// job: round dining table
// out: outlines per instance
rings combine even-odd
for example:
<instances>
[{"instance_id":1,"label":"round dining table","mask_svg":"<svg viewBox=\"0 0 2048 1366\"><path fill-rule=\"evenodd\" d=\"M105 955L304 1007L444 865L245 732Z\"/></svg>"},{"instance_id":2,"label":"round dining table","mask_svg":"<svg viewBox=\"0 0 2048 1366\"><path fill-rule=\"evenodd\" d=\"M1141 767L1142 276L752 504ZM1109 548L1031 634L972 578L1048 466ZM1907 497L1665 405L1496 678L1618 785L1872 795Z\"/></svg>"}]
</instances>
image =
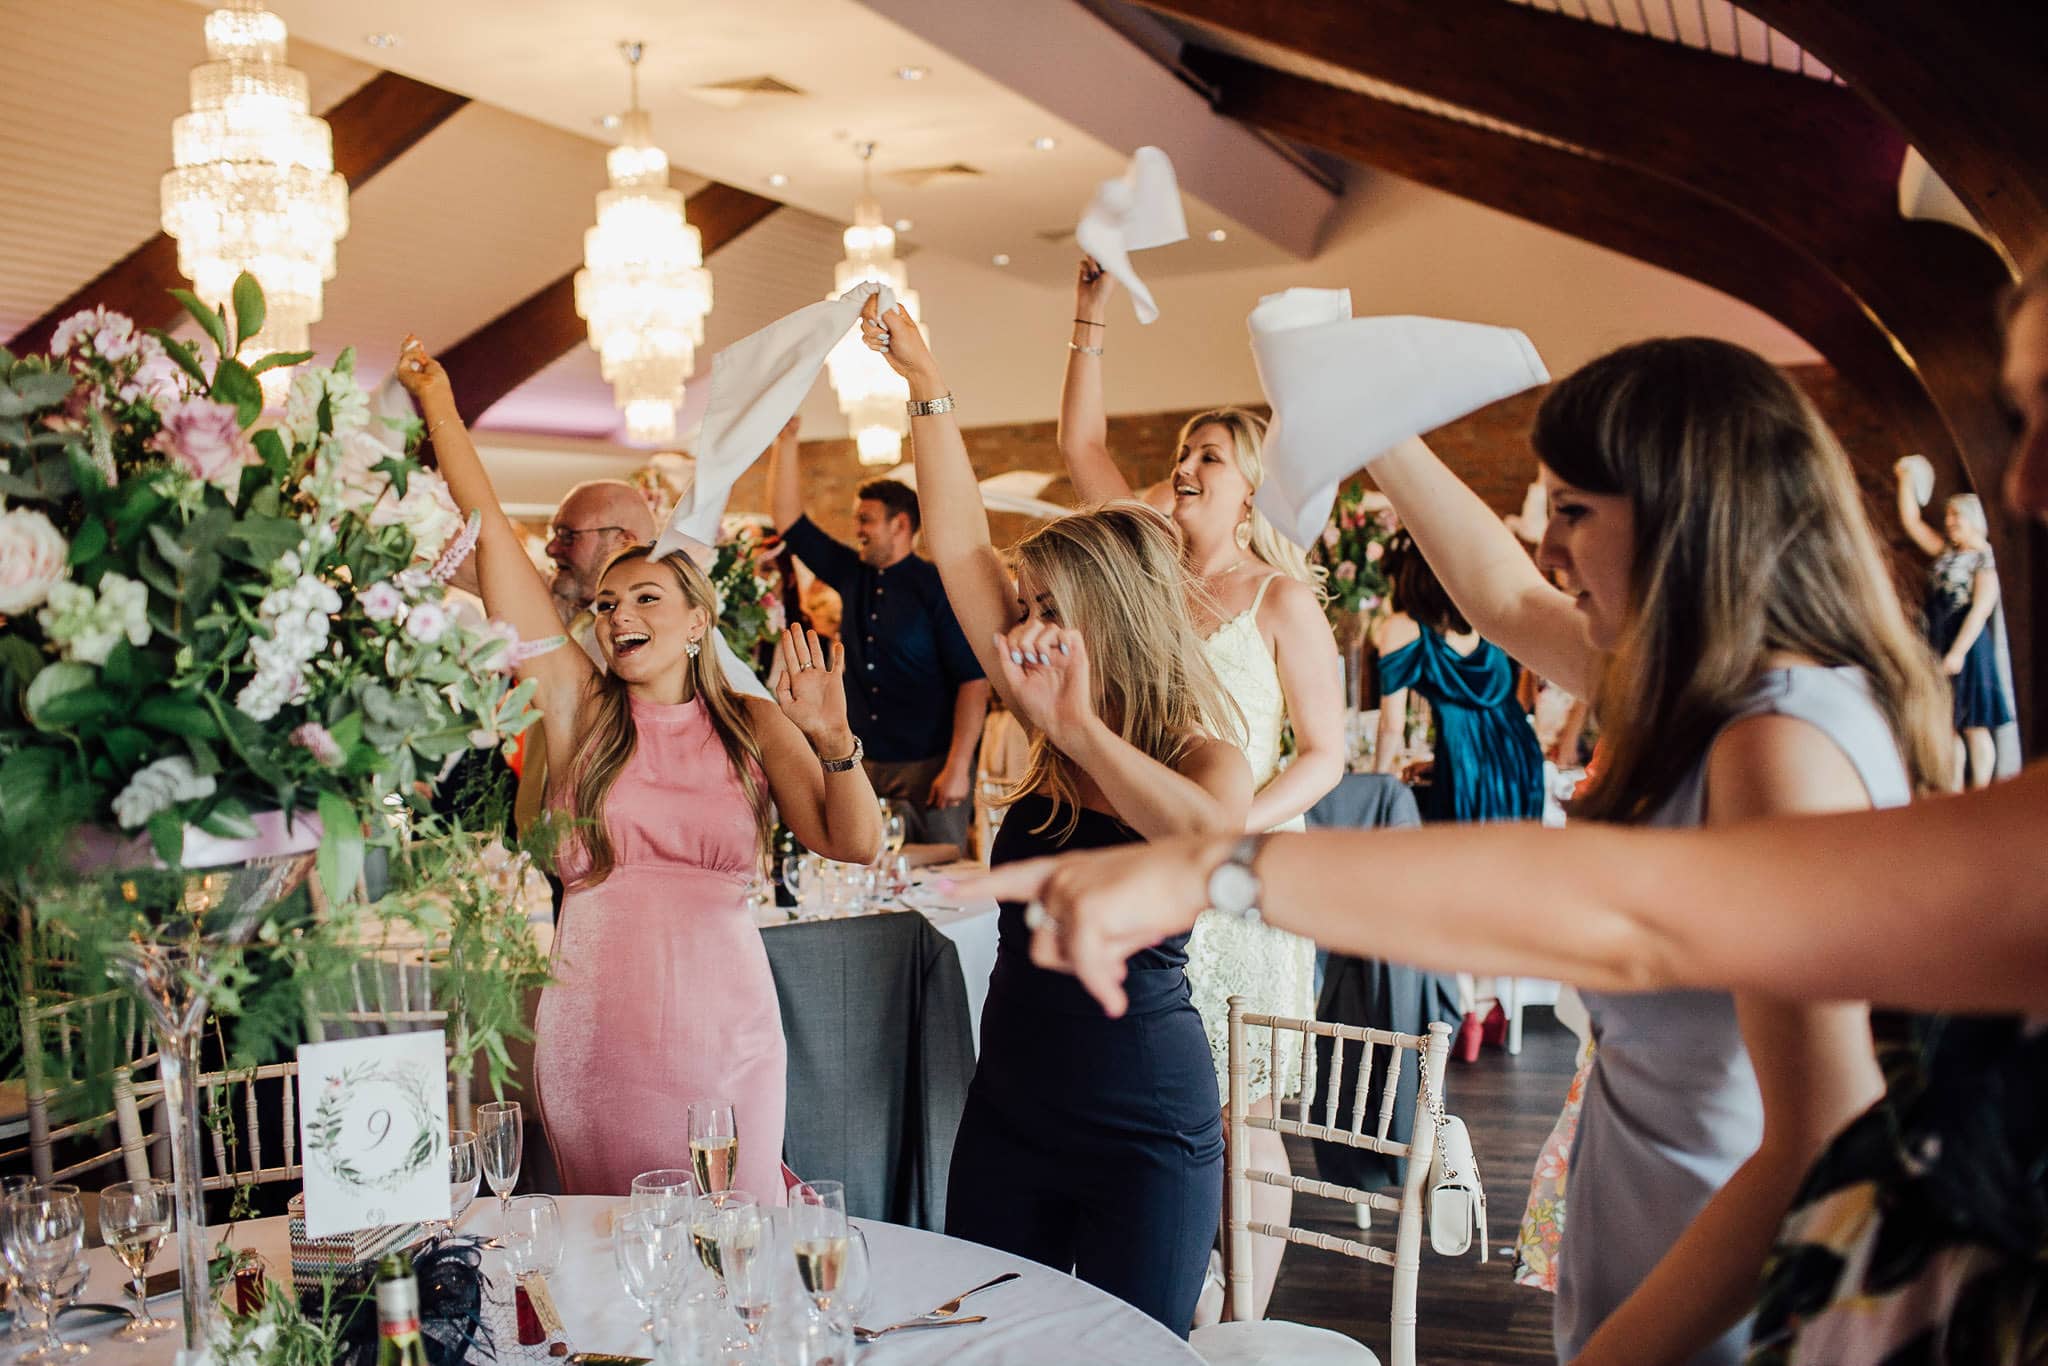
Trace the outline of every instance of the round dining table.
<instances>
[{"instance_id":1,"label":"round dining table","mask_svg":"<svg viewBox=\"0 0 2048 1366\"><path fill-rule=\"evenodd\" d=\"M1065 1273L984 1246L893 1224L854 1219L865 1235L872 1264L872 1292L861 1323L877 1329L915 1317L976 1286L1011 1271L1017 1278L968 1299L959 1315L985 1315L985 1322L896 1332L856 1349L856 1366L1011 1366L1057 1362L1064 1366L1199 1366L1200 1359L1182 1339L1131 1306ZM610 1246L611 1213L627 1204L622 1197L558 1197L564 1231L562 1263L547 1281L571 1351L652 1357L654 1346L640 1329L644 1316L623 1291ZM92 1344L83 1366L137 1366L172 1362L183 1334L173 1333L136 1345L113 1338L120 1320L70 1313L59 1321L65 1339ZM285 1218L268 1218L233 1225L233 1245L260 1254L274 1283L290 1284L289 1242ZM126 1300L124 1272L105 1248L87 1252L92 1274L84 1297L88 1301ZM564 1362L543 1348L521 1348L503 1332L495 1358L506 1366ZM497 1201L479 1199L462 1222L461 1233L487 1238L497 1229ZM487 1251L485 1264L496 1298L508 1300L510 1282L499 1254ZM176 1318L179 1304L174 1296L151 1301L158 1317ZM152 1271L175 1266L175 1248L167 1246ZM509 1326L510 1315L501 1306L488 1318Z\"/></svg>"}]
</instances>

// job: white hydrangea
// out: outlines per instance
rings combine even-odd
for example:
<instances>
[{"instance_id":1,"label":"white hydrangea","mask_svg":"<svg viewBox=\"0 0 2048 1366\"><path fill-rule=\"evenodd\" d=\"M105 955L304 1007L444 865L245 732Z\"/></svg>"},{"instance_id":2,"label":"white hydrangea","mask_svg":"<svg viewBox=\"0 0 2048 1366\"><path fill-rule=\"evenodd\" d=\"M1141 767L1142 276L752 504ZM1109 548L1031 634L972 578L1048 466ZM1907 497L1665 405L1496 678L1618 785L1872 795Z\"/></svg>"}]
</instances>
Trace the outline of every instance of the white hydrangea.
<instances>
[{"instance_id":1,"label":"white hydrangea","mask_svg":"<svg viewBox=\"0 0 2048 1366\"><path fill-rule=\"evenodd\" d=\"M64 659L96 666L104 664L116 644L124 637L137 648L147 643L153 632L147 618L148 592L146 585L113 571L103 575L97 590L69 581L51 585L45 606L36 615L48 639L60 647Z\"/></svg>"},{"instance_id":2,"label":"white hydrangea","mask_svg":"<svg viewBox=\"0 0 2048 1366\"><path fill-rule=\"evenodd\" d=\"M216 790L215 778L197 775L189 758L176 756L153 762L135 774L113 803L117 821L122 828L133 829L146 824L151 817L177 803L209 796Z\"/></svg>"},{"instance_id":3,"label":"white hydrangea","mask_svg":"<svg viewBox=\"0 0 2048 1366\"><path fill-rule=\"evenodd\" d=\"M267 721L301 696L305 687L304 666L325 649L329 636L329 618L343 609L340 596L333 587L310 575L304 575L266 595L259 606L259 621L270 630L268 637L258 636L249 645L258 670L236 697L236 708L257 721Z\"/></svg>"}]
</instances>

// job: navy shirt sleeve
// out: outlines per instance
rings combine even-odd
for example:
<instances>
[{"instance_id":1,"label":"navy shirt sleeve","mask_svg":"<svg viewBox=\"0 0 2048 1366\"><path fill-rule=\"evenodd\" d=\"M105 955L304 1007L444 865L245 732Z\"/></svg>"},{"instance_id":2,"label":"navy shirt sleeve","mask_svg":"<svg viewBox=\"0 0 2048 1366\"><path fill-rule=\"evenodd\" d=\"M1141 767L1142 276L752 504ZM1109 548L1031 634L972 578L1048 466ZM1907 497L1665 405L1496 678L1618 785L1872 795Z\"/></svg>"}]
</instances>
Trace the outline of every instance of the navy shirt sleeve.
<instances>
[{"instance_id":1,"label":"navy shirt sleeve","mask_svg":"<svg viewBox=\"0 0 2048 1366\"><path fill-rule=\"evenodd\" d=\"M801 515L783 534L783 538L814 575L844 597L854 588L861 562L857 551L826 534L805 515Z\"/></svg>"}]
</instances>

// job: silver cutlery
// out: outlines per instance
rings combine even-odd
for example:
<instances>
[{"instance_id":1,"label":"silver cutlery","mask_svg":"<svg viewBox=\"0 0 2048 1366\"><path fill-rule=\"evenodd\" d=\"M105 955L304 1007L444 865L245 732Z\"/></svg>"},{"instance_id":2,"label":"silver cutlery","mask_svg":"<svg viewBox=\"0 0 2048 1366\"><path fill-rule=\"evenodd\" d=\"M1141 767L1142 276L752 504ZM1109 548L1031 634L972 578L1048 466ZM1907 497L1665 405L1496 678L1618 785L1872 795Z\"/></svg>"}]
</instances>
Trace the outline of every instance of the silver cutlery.
<instances>
[{"instance_id":1,"label":"silver cutlery","mask_svg":"<svg viewBox=\"0 0 2048 1366\"><path fill-rule=\"evenodd\" d=\"M899 1332L957 1326L987 1322L986 1316L975 1315L936 1318L922 1317L887 1326L881 1329L873 1329L857 1326L853 1329L855 1339L862 1344L867 1344L885 1336Z\"/></svg>"},{"instance_id":2,"label":"silver cutlery","mask_svg":"<svg viewBox=\"0 0 2048 1366\"><path fill-rule=\"evenodd\" d=\"M1011 1272L1000 1275L968 1290L936 1307L920 1317L930 1319L947 1318L956 1314L965 1300L969 1297L1019 1278L1021 1273Z\"/></svg>"}]
</instances>

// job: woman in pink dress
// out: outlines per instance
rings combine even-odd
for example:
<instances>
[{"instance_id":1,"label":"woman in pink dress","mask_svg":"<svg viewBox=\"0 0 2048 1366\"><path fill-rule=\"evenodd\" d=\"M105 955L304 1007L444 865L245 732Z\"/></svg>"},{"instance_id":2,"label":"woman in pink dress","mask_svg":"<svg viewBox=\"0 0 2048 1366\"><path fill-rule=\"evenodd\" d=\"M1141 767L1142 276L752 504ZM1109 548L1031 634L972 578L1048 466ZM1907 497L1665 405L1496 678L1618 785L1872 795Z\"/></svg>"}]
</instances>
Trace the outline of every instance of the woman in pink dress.
<instances>
[{"instance_id":1,"label":"woman in pink dress","mask_svg":"<svg viewBox=\"0 0 2048 1366\"><path fill-rule=\"evenodd\" d=\"M486 607L528 640L558 643L519 664L520 677L537 683L553 808L573 820L559 865L568 889L555 951L555 983L544 992L536 1025L535 1076L544 1126L567 1194L625 1194L638 1172L689 1165L688 1103L713 1098L734 1104L740 1140L735 1183L764 1202L781 1203L780 1163L785 1104L785 1053L775 986L744 893L766 854L776 811L806 847L837 860L870 861L882 840L878 807L846 718L842 651L792 628L781 639L782 669L776 704L734 693L725 683L708 635L716 626L716 594L700 569L681 553L654 560L645 546L624 550L605 567L591 609L604 669L564 638L550 594L499 504L459 416L444 371L409 338L398 376L418 401L443 474L462 509L482 514L477 563Z\"/></svg>"}]
</instances>

